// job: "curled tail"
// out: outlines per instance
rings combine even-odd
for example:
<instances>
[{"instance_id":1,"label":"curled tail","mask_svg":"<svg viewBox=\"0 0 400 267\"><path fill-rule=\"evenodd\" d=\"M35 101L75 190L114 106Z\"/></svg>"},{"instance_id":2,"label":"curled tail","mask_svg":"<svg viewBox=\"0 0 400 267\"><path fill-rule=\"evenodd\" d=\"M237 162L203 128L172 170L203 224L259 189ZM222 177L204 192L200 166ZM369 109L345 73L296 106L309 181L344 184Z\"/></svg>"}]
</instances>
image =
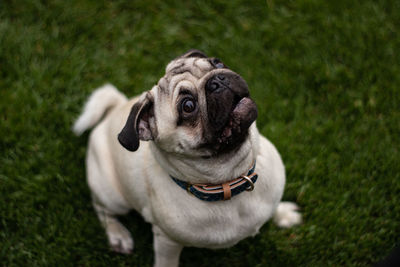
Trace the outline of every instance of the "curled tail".
<instances>
[{"instance_id":1,"label":"curled tail","mask_svg":"<svg viewBox=\"0 0 400 267\"><path fill-rule=\"evenodd\" d=\"M106 111L107 110L121 104L125 103L127 100L126 96L117 90L114 86L110 84L106 84L93 92L86 103L83 111L79 118L76 120L73 126L73 131L76 135L80 135L86 130L91 128L98 123Z\"/></svg>"}]
</instances>

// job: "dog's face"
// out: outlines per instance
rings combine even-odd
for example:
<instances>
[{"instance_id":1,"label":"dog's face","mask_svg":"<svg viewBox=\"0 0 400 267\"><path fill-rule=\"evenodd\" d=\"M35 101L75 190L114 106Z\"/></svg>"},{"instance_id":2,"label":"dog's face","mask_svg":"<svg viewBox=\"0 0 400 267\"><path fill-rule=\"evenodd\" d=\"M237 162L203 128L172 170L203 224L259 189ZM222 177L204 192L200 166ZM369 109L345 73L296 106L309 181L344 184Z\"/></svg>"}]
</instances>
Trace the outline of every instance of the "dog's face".
<instances>
[{"instance_id":1,"label":"dog's face","mask_svg":"<svg viewBox=\"0 0 400 267\"><path fill-rule=\"evenodd\" d=\"M247 84L239 75L228 68L216 58L209 58L203 53L197 50L192 50L169 63L166 68L166 73L150 91L143 93L140 100L133 106L126 123L118 137L119 141L126 149L133 151L138 150L139 140L153 140L158 147L167 152L189 157L210 157L236 149L243 143L248 136L248 129L257 117L257 109L254 101L250 98Z\"/></svg>"}]
</instances>

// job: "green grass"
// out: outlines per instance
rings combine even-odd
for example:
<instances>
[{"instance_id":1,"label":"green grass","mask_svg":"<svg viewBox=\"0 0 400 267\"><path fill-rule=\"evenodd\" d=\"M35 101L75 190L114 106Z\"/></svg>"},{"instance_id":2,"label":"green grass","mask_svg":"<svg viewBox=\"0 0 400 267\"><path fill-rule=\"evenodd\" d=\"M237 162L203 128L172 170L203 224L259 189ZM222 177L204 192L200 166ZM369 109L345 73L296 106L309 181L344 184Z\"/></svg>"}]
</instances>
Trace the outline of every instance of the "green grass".
<instances>
[{"instance_id":1,"label":"green grass","mask_svg":"<svg viewBox=\"0 0 400 267\"><path fill-rule=\"evenodd\" d=\"M137 246L132 256L122 256L109 251L105 235L90 204L90 194L85 181L84 160L88 134L78 138L69 131L91 90L110 81L130 97L148 89L160 78L168 61L191 48L198 48L213 56L217 56L246 79L259 108L258 128L278 147L287 168L287 184L284 199L295 201L302 207L304 222L301 226L287 230L280 229L271 223L266 224L258 236L244 240L230 250L213 250L186 248L181 257L181 266L367 266L383 258L400 239L400 55L400 1L282 1L93 1L18 1L2 0L0 5L0 263L5 266L151 266L153 260L151 227L134 213L122 219L132 232Z\"/></svg>"}]
</instances>

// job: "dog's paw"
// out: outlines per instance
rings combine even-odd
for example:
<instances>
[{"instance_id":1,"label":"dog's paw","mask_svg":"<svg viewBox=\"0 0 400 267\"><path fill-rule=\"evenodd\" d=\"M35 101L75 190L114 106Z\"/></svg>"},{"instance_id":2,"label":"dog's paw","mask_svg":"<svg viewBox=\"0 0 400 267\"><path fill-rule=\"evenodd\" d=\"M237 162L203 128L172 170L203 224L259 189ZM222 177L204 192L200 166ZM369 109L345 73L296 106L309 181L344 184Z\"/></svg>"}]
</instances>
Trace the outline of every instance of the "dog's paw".
<instances>
[{"instance_id":1,"label":"dog's paw","mask_svg":"<svg viewBox=\"0 0 400 267\"><path fill-rule=\"evenodd\" d=\"M107 230L107 235L111 250L120 253L124 254L128 254L132 253L134 245L134 243L130 233L122 224L114 222L112 225L108 225Z\"/></svg>"},{"instance_id":2,"label":"dog's paw","mask_svg":"<svg viewBox=\"0 0 400 267\"><path fill-rule=\"evenodd\" d=\"M279 227L284 228L289 228L296 225L300 224L302 221L302 217L299 211L298 212L299 208L295 203L291 202L280 202L274 215L274 221Z\"/></svg>"}]
</instances>

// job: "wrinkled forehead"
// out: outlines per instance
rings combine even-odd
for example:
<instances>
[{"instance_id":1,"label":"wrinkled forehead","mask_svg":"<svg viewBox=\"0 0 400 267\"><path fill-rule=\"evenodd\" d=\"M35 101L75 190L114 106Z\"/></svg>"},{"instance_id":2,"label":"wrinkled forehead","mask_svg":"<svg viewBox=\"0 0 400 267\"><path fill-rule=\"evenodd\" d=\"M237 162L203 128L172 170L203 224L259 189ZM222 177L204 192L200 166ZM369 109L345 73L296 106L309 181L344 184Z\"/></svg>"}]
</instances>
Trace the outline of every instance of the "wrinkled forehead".
<instances>
[{"instance_id":1,"label":"wrinkled forehead","mask_svg":"<svg viewBox=\"0 0 400 267\"><path fill-rule=\"evenodd\" d=\"M199 79L205 75L207 73L213 69L213 67L208 58L196 58L192 57L194 58L179 58L169 63L166 68L166 76L173 75L171 76L182 74L186 72L187 72Z\"/></svg>"}]
</instances>

